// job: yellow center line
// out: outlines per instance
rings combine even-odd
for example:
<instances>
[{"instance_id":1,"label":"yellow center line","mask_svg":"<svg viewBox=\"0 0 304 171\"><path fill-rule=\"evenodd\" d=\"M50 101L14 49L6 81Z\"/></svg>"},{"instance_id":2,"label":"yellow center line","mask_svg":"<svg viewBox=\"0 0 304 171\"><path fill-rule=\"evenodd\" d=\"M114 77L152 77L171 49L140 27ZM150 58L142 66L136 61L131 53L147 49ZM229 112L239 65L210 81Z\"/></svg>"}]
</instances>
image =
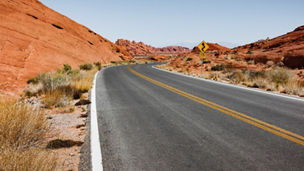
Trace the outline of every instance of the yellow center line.
<instances>
[{"instance_id":1,"label":"yellow center line","mask_svg":"<svg viewBox=\"0 0 304 171\"><path fill-rule=\"evenodd\" d=\"M250 124L277 135L294 142L304 146L304 137L300 135L281 128L276 126L257 119L242 113L233 110L207 100L188 93L170 86L158 81L152 79L148 77L137 72L129 67L127 67L128 70L134 74L154 84L164 88L192 100L209 107L213 109L217 110Z\"/></svg>"}]
</instances>

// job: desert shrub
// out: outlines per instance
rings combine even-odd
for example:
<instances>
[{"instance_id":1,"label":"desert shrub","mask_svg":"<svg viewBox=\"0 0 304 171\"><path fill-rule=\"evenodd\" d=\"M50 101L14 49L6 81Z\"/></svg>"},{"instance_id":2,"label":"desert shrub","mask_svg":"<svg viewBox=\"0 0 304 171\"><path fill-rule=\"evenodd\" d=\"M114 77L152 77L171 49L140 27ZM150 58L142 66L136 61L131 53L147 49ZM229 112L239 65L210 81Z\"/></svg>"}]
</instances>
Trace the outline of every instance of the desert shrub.
<instances>
[{"instance_id":1,"label":"desert shrub","mask_svg":"<svg viewBox=\"0 0 304 171\"><path fill-rule=\"evenodd\" d=\"M65 74L65 71L62 69L57 69L56 72L58 74Z\"/></svg>"},{"instance_id":2,"label":"desert shrub","mask_svg":"<svg viewBox=\"0 0 304 171\"><path fill-rule=\"evenodd\" d=\"M70 81L70 77L68 75L64 74L55 74L47 73L45 74L41 74L40 81L42 85L42 91L45 92L51 92L55 90L59 87L69 85Z\"/></svg>"},{"instance_id":3,"label":"desert shrub","mask_svg":"<svg viewBox=\"0 0 304 171\"><path fill-rule=\"evenodd\" d=\"M93 65L89 63L84 63L80 65L79 66L80 70L87 70L87 71L92 69L93 67Z\"/></svg>"},{"instance_id":4,"label":"desert shrub","mask_svg":"<svg viewBox=\"0 0 304 171\"><path fill-rule=\"evenodd\" d=\"M81 73L71 81L71 86L75 88L73 89L79 90L81 92L87 92L91 89L93 82L96 70L92 70L88 72L83 72Z\"/></svg>"},{"instance_id":5,"label":"desert shrub","mask_svg":"<svg viewBox=\"0 0 304 171\"><path fill-rule=\"evenodd\" d=\"M294 76L294 73L286 69L282 68L277 68L273 70L271 70L267 72L268 76L272 82L273 82L277 85L284 85L288 83Z\"/></svg>"},{"instance_id":6,"label":"desert shrub","mask_svg":"<svg viewBox=\"0 0 304 171\"><path fill-rule=\"evenodd\" d=\"M42 170L49 171L56 170L56 159L54 155L50 154L48 150L41 149L42 143L46 136L47 131L49 130L49 126L44 112L43 111L20 102L12 101L0 101L0 166L0 170L16 170L25 171L30 170L37 171Z\"/></svg>"},{"instance_id":7,"label":"desert shrub","mask_svg":"<svg viewBox=\"0 0 304 171\"><path fill-rule=\"evenodd\" d=\"M34 78L31 78L27 80L27 84L38 84L39 81L37 77L32 77Z\"/></svg>"},{"instance_id":8,"label":"desert shrub","mask_svg":"<svg viewBox=\"0 0 304 171\"><path fill-rule=\"evenodd\" d=\"M66 72L68 72L72 70L72 67L68 64L64 64L63 70Z\"/></svg>"},{"instance_id":9,"label":"desert shrub","mask_svg":"<svg viewBox=\"0 0 304 171\"><path fill-rule=\"evenodd\" d=\"M217 81L218 79L218 73L210 72L207 76L207 78ZM206 78L206 77L205 76L205 78Z\"/></svg>"},{"instance_id":10,"label":"desert shrub","mask_svg":"<svg viewBox=\"0 0 304 171\"><path fill-rule=\"evenodd\" d=\"M7 149L0 149L0 154L1 152L0 158L1 162L0 163L0 170L7 171L52 171L56 170L57 166L56 167L57 163L55 154L50 153L50 151L48 150L36 148L32 148L27 150L20 150L12 149L9 147L5 148Z\"/></svg>"},{"instance_id":11,"label":"desert shrub","mask_svg":"<svg viewBox=\"0 0 304 171\"><path fill-rule=\"evenodd\" d=\"M98 69L99 70L103 69L102 68L101 63L99 62L95 62L94 64Z\"/></svg>"},{"instance_id":12,"label":"desert shrub","mask_svg":"<svg viewBox=\"0 0 304 171\"><path fill-rule=\"evenodd\" d=\"M24 149L35 146L39 145L45 136L49 128L44 112L38 109L32 107L26 104L20 102L8 101L0 101L0 145L7 145L16 148L20 149Z\"/></svg>"},{"instance_id":13,"label":"desert shrub","mask_svg":"<svg viewBox=\"0 0 304 171\"><path fill-rule=\"evenodd\" d=\"M42 95L42 102L45 108L64 107L71 104L72 99L79 99L83 93L87 92L91 89L95 74L98 68L94 66L94 69L88 70L81 70L83 71L76 70L72 70L68 65L64 65L66 69L62 68L60 72L39 74L36 78L39 84L35 88L31 85L23 94L28 97L35 95ZM95 65L100 66L97 62ZM68 72L61 72L66 70Z\"/></svg>"},{"instance_id":14,"label":"desert shrub","mask_svg":"<svg viewBox=\"0 0 304 171\"><path fill-rule=\"evenodd\" d=\"M81 89L79 89L71 84L67 85L58 87L52 91L48 91L44 93L44 96L42 100L44 107L48 108L59 107L63 107L69 105L71 100L74 99L79 99L84 92L88 92Z\"/></svg>"},{"instance_id":15,"label":"desert shrub","mask_svg":"<svg viewBox=\"0 0 304 171\"><path fill-rule=\"evenodd\" d=\"M266 71L265 70L261 70L259 71L255 71L254 74L255 77L265 77L266 75Z\"/></svg>"},{"instance_id":16,"label":"desert shrub","mask_svg":"<svg viewBox=\"0 0 304 171\"><path fill-rule=\"evenodd\" d=\"M216 65L211 67L211 70L214 71L221 71L225 69L225 66L222 64L218 64Z\"/></svg>"},{"instance_id":17,"label":"desert shrub","mask_svg":"<svg viewBox=\"0 0 304 171\"><path fill-rule=\"evenodd\" d=\"M66 73L72 77L76 76L81 72L77 69L73 69L75 70L71 70Z\"/></svg>"},{"instance_id":18,"label":"desert shrub","mask_svg":"<svg viewBox=\"0 0 304 171\"><path fill-rule=\"evenodd\" d=\"M296 95L300 95L300 96L304 95L304 88L299 81L295 80L290 80L284 87L285 94L286 93Z\"/></svg>"},{"instance_id":19,"label":"desert shrub","mask_svg":"<svg viewBox=\"0 0 304 171\"><path fill-rule=\"evenodd\" d=\"M243 73L241 71L237 70L238 71L233 71L228 77L231 81L233 84L238 84L243 81L244 81L245 77Z\"/></svg>"},{"instance_id":20,"label":"desert shrub","mask_svg":"<svg viewBox=\"0 0 304 171\"><path fill-rule=\"evenodd\" d=\"M243 74L247 75L249 80L251 80L255 79L259 77L265 78L266 76L266 71L264 70L257 71L251 70L247 70L243 71Z\"/></svg>"},{"instance_id":21,"label":"desert shrub","mask_svg":"<svg viewBox=\"0 0 304 171\"><path fill-rule=\"evenodd\" d=\"M72 98L72 92L70 92L67 94L65 94L64 90L60 89L56 89L55 91L51 92L46 92L44 98L43 96L42 103L43 103L45 108L50 108L48 109L55 107L63 107L68 105Z\"/></svg>"},{"instance_id":22,"label":"desert shrub","mask_svg":"<svg viewBox=\"0 0 304 171\"><path fill-rule=\"evenodd\" d=\"M259 77L253 80L253 84L252 87L265 89L266 88L267 88L269 83L268 80L264 79L266 78Z\"/></svg>"}]
</instances>

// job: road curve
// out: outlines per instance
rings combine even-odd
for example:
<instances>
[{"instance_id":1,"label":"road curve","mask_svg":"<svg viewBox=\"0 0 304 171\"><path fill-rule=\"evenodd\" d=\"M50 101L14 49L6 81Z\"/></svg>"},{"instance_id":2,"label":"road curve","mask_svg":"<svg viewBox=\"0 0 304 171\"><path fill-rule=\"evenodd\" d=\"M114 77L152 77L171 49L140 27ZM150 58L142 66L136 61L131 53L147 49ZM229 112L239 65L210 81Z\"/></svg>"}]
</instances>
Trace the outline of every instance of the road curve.
<instances>
[{"instance_id":1,"label":"road curve","mask_svg":"<svg viewBox=\"0 0 304 171\"><path fill-rule=\"evenodd\" d=\"M123 66L108 68L99 73L96 84L97 110L104 170L128 170L132 171L143 170L262 170L304 170L304 110L303 106L304 102L286 98L261 93L238 88L185 77L154 69L151 65L137 65L129 67Z\"/></svg>"}]
</instances>

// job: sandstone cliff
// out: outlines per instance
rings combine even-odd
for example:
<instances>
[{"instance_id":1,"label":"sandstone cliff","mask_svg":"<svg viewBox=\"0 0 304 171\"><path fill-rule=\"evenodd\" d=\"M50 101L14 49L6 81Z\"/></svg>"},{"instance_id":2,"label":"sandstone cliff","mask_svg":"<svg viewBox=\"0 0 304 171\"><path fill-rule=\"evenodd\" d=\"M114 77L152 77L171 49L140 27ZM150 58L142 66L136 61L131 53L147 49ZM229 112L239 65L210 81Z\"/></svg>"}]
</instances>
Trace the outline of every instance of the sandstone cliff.
<instances>
[{"instance_id":1,"label":"sandstone cliff","mask_svg":"<svg viewBox=\"0 0 304 171\"><path fill-rule=\"evenodd\" d=\"M81 25L45 6L37 0L1 0L0 3L0 93L6 93L13 92L18 94L26 85L26 80L40 72L50 71L59 68L63 64L67 63L75 67L84 62L94 62L98 61L102 63L107 63L111 61L127 59L131 58L129 54L121 49L117 46L88 28Z\"/></svg>"}]
</instances>

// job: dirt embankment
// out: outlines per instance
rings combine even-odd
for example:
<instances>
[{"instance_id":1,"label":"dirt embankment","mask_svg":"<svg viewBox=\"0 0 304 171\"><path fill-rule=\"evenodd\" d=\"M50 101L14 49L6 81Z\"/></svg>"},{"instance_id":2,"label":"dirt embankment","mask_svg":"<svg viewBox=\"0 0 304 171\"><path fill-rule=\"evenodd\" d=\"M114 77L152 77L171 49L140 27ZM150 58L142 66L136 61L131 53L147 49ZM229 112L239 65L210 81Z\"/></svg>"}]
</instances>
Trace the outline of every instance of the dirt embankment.
<instances>
[{"instance_id":1,"label":"dirt embankment","mask_svg":"<svg viewBox=\"0 0 304 171\"><path fill-rule=\"evenodd\" d=\"M139 56L143 55L143 56L147 55L166 54L178 54L190 52L191 50L185 47L177 46L169 46L161 48L157 48L149 45L147 45L142 42L138 42L121 39L118 39L115 44L120 46L134 56Z\"/></svg>"},{"instance_id":2,"label":"dirt embankment","mask_svg":"<svg viewBox=\"0 0 304 171\"><path fill-rule=\"evenodd\" d=\"M49 71L59 68L64 63L70 64L74 67L84 62L95 62L108 63L111 61L118 61L132 58L127 51L125 51L118 46L86 27L77 23L45 6L37 0L1 0L0 3L0 76L0 94L19 94L26 85L26 80L31 77L35 76L37 73Z\"/></svg>"}]
</instances>

